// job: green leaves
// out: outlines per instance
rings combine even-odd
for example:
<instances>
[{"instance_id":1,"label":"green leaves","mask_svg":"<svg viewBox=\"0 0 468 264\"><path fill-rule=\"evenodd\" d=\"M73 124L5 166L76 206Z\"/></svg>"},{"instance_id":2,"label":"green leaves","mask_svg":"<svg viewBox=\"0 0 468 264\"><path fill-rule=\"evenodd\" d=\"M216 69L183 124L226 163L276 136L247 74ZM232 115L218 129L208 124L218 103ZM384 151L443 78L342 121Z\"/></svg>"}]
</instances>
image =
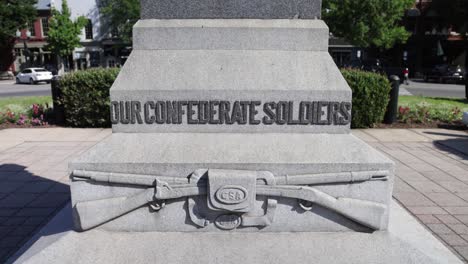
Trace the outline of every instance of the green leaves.
<instances>
[{"instance_id":1,"label":"green leaves","mask_svg":"<svg viewBox=\"0 0 468 264\"><path fill-rule=\"evenodd\" d=\"M403 43L409 38L410 33L406 31L404 27L399 24L406 10L414 4L414 0L323 0L323 18L327 23L332 33L336 36L344 38L353 44L358 46L365 47L373 46L388 49L399 43Z\"/></svg>"},{"instance_id":2,"label":"green leaves","mask_svg":"<svg viewBox=\"0 0 468 264\"><path fill-rule=\"evenodd\" d=\"M62 11L60 12L57 10L53 9L52 12L53 15L49 22L48 43L47 48L52 51L56 54L62 57L65 57L73 53L74 48L80 47L80 40L79 36L81 33L82 28L86 25L87 21L86 17L80 17L73 21L71 19L71 11L68 6L66 0L63 0L62 5Z\"/></svg>"},{"instance_id":3,"label":"green leaves","mask_svg":"<svg viewBox=\"0 0 468 264\"><path fill-rule=\"evenodd\" d=\"M386 76L374 73L351 69L343 69L341 72L351 88L353 93L352 104L352 119L351 126L354 128L363 128L372 127L374 124L381 123L385 114L389 99L389 94L391 89L391 85Z\"/></svg>"},{"instance_id":4,"label":"green leaves","mask_svg":"<svg viewBox=\"0 0 468 264\"><path fill-rule=\"evenodd\" d=\"M106 5L101 9L105 16L109 18L111 28L116 29L120 38L126 43L132 43L132 31L133 25L137 22L140 17L140 0L113 0L111 1L107 1Z\"/></svg>"},{"instance_id":5,"label":"green leaves","mask_svg":"<svg viewBox=\"0 0 468 264\"><path fill-rule=\"evenodd\" d=\"M109 69L92 69L84 71L78 71L64 76L60 81L60 88L62 91L62 97L59 102L64 105L65 111L66 121L68 125L76 127L110 127L110 104L109 91L119 72L118 68L111 68Z\"/></svg>"},{"instance_id":6,"label":"green leaves","mask_svg":"<svg viewBox=\"0 0 468 264\"><path fill-rule=\"evenodd\" d=\"M15 39L16 30L26 28L27 23L31 23L35 20L37 16L37 12L34 5L36 4L37 0L0 0L0 45L4 44Z\"/></svg>"},{"instance_id":7,"label":"green leaves","mask_svg":"<svg viewBox=\"0 0 468 264\"><path fill-rule=\"evenodd\" d=\"M16 31L25 28L28 23L32 23L37 17L37 12L34 6L37 0L0 0L0 71L4 71L9 68L14 60L13 49L16 37Z\"/></svg>"}]
</instances>

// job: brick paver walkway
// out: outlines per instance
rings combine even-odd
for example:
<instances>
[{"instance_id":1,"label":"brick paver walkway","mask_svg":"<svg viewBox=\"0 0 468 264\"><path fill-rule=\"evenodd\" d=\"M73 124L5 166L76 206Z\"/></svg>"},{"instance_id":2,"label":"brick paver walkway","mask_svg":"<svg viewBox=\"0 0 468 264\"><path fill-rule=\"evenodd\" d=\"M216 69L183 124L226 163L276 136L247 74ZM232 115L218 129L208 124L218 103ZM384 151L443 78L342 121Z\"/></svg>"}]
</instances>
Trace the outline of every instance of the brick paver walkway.
<instances>
[{"instance_id":1,"label":"brick paver walkway","mask_svg":"<svg viewBox=\"0 0 468 264\"><path fill-rule=\"evenodd\" d=\"M369 130L353 130L354 134L378 149L396 162L397 166L394 197L432 231L435 235L464 260L468 260L468 134L464 132L437 129L431 130L371 129ZM70 196L68 186L67 163L71 159L110 134L111 130L54 128L52 129L12 129L0 130L0 263L17 250L59 210L68 202Z\"/></svg>"},{"instance_id":2,"label":"brick paver walkway","mask_svg":"<svg viewBox=\"0 0 468 264\"><path fill-rule=\"evenodd\" d=\"M453 131L437 129L433 130L375 130L363 130L352 132L357 136L369 143L396 162L396 177L393 196L425 225L443 242L463 260L468 263L468 137L468 133L460 131Z\"/></svg>"},{"instance_id":3,"label":"brick paver walkway","mask_svg":"<svg viewBox=\"0 0 468 264\"><path fill-rule=\"evenodd\" d=\"M67 168L68 161L94 144L110 134L111 130L93 129L69 129L65 128L43 129L16 129L0 130L0 263L4 263L9 256L15 252L36 232L68 202L70 198Z\"/></svg>"}]
</instances>

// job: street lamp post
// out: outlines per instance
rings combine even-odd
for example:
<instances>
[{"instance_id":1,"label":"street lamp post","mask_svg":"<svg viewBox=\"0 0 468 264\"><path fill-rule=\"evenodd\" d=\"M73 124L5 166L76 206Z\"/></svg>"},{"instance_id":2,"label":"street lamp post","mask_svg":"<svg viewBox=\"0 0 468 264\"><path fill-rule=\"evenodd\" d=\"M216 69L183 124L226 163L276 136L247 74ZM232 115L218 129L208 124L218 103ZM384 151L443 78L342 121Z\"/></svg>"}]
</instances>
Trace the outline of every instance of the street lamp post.
<instances>
[{"instance_id":1,"label":"street lamp post","mask_svg":"<svg viewBox=\"0 0 468 264\"><path fill-rule=\"evenodd\" d=\"M22 38L22 35L20 30L17 30L16 33L16 37L21 40L23 41L24 47L24 52L23 52L25 56L25 61L27 67L29 62L28 57L30 57L30 52L27 46L27 40L29 40L31 36L31 33L28 29L26 32L26 38Z\"/></svg>"}]
</instances>

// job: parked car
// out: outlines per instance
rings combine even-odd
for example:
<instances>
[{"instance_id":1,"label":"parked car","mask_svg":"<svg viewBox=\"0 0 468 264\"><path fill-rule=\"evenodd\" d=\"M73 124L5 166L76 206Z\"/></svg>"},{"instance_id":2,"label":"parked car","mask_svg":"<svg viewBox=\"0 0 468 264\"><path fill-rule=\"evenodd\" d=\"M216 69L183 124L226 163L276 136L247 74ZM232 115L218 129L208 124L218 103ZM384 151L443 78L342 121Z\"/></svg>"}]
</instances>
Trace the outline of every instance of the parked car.
<instances>
[{"instance_id":1,"label":"parked car","mask_svg":"<svg viewBox=\"0 0 468 264\"><path fill-rule=\"evenodd\" d=\"M368 59L366 60L361 60L353 61L350 67L355 68L362 69L360 70L368 71L385 75L388 77L395 75L399 77L400 81L400 83L403 83L404 79L404 74L405 68L403 67L391 67L387 65L388 64L379 59Z\"/></svg>"},{"instance_id":2,"label":"parked car","mask_svg":"<svg viewBox=\"0 0 468 264\"><path fill-rule=\"evenodd\" d=\"M427 81L434 80L435 80L441 83L446 83L444 82L451 81L460 83L464 82L465 78L465 71L460 66L456 66L445 64L439 64L441 65L436 65L432 68L424 72L424 81L429 82Z\"/></svg>"},{"instance_id":3,"label":"parked car","mask_svg":"<svg viewBox=\"0 0 468 264\"><path fill-rule=\"evenodd\" d=\"M39 82L43 82L50 83L53 77L52 72L45 70L47 69L41 68L27 68L17 74L16 79L16 83L23 83L36 84Z\"/></svg>"},{"instance_id":4,"label":"parked car","mask_svg":"<svg viewBox=\"0 0 468 264\"><path fill-rule=\"evenodd\" d=\"M10 71L0 71L0 80L13 80L14 78L14 74Z\"/></svg>"}]
</instances>

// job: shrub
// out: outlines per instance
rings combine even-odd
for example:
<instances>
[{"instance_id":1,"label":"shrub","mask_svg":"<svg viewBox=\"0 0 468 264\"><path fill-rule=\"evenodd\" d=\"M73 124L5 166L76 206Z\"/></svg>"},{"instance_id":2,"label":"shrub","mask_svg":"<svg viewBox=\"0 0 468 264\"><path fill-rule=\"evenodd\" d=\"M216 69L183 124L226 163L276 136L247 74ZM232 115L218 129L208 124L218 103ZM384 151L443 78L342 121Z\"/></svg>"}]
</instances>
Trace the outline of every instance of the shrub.
<instances>
[{"instance_id":1,"label":"shrub","mask_svg":"<svg viewBox=\"0 0 468 264\"><path fill-rule=\"evenodd\" d=\"M387 77L376 73L369 72L353 69L342 69L341 72L351 88L353 93L352 102L352 119L351 126L354 128L362 128L371 127L375 124L382 122L385 114L389 99L389 94L391 89L391 85Z\"/></svg>"},{"instance_id":2,"label":"shrub","mask_svg":"<svg viewBox=\"0 0 468 264\"><path fill-rule=\"evenodd\" d=\"M78 127L110 127L110 104L109 91L119 72L118 68L104 69L93 69L71 73L64 76L59 83L62 95L58 103L63 105L65 109L65 116L67 125Z\"/></svg>"}]
</instances>

